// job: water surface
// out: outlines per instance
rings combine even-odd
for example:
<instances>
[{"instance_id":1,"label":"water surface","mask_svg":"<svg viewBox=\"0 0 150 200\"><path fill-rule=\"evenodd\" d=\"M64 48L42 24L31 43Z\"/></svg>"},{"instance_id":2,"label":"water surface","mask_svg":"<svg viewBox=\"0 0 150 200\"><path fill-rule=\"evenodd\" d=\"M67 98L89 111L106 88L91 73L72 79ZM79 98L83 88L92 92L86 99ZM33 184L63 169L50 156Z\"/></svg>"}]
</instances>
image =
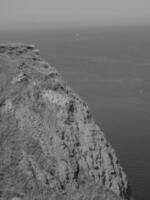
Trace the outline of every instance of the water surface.
<instances>
[{"instance_id":1,"label":"water surface","mask_svg":"<svg viewBox=\"0 0 150 200\"><path fill-rule=\"evenodd\" d=\"M149 157L150 147L150 108L149 104L150 98L150 27L120 28L108 29L79 29L56 31L49 30L49 31L4 32L0 31L0 42L14 42L19 41L29 43L34 43L40 50L41 56L60 71L64 78L68 83L83 99L87 101L93 116L96 122L101 128L112 145L115 148L120 161L128 175L129 180L132 186L133 194L137 200L144 199L148 199L150 195L149 185L150 181L150 161Z\"/></svg>"}]
</instances>

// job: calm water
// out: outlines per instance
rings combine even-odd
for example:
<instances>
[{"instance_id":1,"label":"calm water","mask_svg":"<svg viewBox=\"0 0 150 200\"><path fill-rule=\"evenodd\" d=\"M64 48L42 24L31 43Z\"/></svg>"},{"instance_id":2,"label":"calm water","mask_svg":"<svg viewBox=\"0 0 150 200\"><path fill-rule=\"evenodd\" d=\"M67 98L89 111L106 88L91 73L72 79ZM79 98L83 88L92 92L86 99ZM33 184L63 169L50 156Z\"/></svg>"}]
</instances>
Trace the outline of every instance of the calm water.
<instances>
[{"instance_id":1,"label":"calm water","mask_svg":"<svg viewBox=\"0 0 150 200\"><path fill-rule=\"evenodd\" d=\"M150 147L150 108L149 104L150 98L150 28L146 27L136 28L123 28L101 29L89 30L91 29L77 30L79 29L57 31L13 32L5 33L0 31L0 42L11 42L20 41L28 43L35 43L40 50L42 57L46 59L50 64L55 66L62 74L67 81L69 85L87 101L94 118L97 123L105 133L107 138L116 150L118 156L128 175L129 180L132 186L134 196L137 200L144 199L148 199L150 195L149 184L150 186L150 161L149 157Z\"/></svg>"}]
</instances>

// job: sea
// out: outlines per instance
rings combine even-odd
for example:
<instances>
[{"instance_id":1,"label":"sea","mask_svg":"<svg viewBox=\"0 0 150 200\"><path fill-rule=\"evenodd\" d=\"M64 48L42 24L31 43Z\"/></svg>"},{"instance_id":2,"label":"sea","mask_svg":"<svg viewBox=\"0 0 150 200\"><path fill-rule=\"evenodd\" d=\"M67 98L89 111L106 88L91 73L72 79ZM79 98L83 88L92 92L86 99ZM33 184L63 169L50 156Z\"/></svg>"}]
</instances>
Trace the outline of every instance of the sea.
<instances>
[{"instance_id":1,"label":"sea","mask_svg":"<svg viewBox=\"0 0 150 200\"><path fill-rule=\"evenodd\" d=\"M87 103L94 119L104 133L107 138L114 148L122 166L127 174L132 190L133 195L136 200L145 200L150 198L150 136L150 26L118 26L116 27L96 27L94 28L80 27L61 29L53 29L49 28L42 30L13 30L6 31L0 30L0 43L9 42L22 42L36 45L40 52L42 58L49 62L50 65L56 67L66 81Z\"/></svg>"}]
</instances>

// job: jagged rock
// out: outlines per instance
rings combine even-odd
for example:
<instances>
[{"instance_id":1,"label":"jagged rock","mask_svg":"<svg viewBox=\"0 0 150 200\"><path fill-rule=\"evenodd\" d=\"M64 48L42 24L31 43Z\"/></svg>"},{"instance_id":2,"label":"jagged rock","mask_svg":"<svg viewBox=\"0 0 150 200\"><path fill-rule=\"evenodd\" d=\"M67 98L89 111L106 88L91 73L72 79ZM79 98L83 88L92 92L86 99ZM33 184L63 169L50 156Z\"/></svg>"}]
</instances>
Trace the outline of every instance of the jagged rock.
<instances>
[{"instance_id":1,"label":"jagged rock","mask_svg":"<svg viewBox=\"0 0 150 200\"><path fill-rule=\"evenodd\" d=\"M4 44L0 45L0 200L47 200L60 199L77 200L81 199L98 200L115 200L120 199L129 200L131 196L127 179L125 174L119 163L114 150L105 138L103 133L100 129L94 122L87 105L70 87L66 85L57 71L46 62L41 59L39 55L39 51L32 45L19 44Z\"/></svg>"}]
</instances>

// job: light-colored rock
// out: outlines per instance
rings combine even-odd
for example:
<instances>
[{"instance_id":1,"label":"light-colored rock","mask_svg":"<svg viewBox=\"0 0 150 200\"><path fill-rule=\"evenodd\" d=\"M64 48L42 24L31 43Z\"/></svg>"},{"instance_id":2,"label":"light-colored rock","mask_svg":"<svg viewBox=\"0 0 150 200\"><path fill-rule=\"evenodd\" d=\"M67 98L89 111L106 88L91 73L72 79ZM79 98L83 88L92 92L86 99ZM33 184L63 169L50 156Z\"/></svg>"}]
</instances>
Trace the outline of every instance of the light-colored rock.
<instances>
[{"instance_id":1,"label":"light-colored rock","mask_svg":"<svg viewBox=\"0 0 150 200\"><path fill-rule=\"evenodd\" d=\"M116 200L121 199L127 200L131 199L127 177L119 163L114 150L104 136L104 134L95 123L89 111L87 104L72 90L66 85L57 70L41 59L33 45L19 44L6 44L0 45L0 77L3 77L4 81L0 82L0 89L1 93L0 100L0 198L4 200L6 199L21 200L47 200L60 199L77 200L81 199L100 200Z\"/></svg>"}]
</instances>

